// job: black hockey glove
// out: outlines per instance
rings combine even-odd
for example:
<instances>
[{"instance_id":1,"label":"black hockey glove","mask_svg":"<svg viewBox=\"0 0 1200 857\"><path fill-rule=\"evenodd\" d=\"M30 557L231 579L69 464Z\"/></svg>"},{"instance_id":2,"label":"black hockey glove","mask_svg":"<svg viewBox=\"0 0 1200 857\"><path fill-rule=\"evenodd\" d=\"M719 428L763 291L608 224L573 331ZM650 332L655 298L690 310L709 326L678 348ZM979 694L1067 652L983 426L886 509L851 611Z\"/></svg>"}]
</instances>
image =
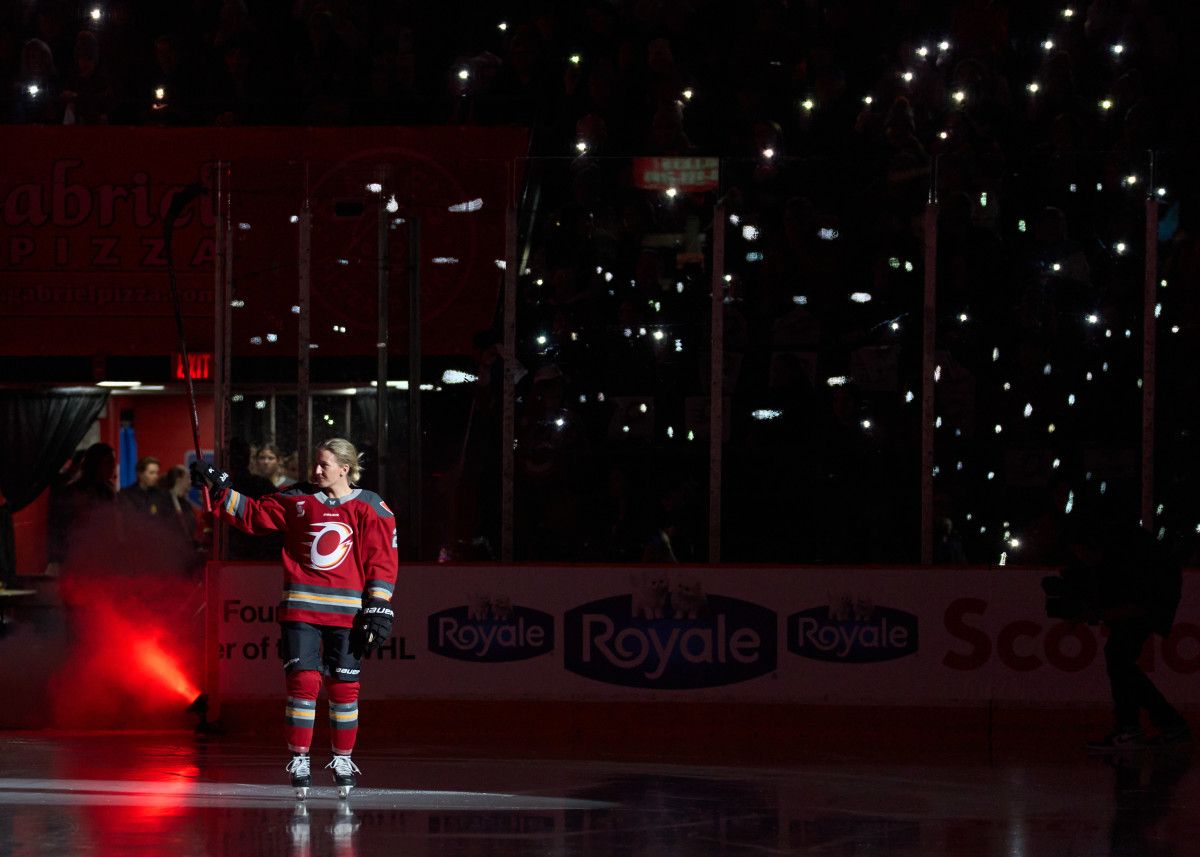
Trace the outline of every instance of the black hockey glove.
<instances>
[{"instance_id":1,"label":"black hockey glove","mask_svg":"<svg viewBox=\"0 0 1200 857\"><path fill-rule=\"evenodd\" d=\"M365 650L382 646L391 635L394 613L388 601L380 598L371 597L355 616L354 627L361 639Z\"/></svg>"},{"instance_id":2,"label":"black hockey glove","mask_svg":"<svg viewBox=\"0 0 1200 857\"><path fill-rule=\"evenodd\" d=\"M197 487L209 487L212 496L218 496L232 486L232 481L228 474L203 461L192 461L190 468L192 483Z\"/></svg>"}]
</instances>

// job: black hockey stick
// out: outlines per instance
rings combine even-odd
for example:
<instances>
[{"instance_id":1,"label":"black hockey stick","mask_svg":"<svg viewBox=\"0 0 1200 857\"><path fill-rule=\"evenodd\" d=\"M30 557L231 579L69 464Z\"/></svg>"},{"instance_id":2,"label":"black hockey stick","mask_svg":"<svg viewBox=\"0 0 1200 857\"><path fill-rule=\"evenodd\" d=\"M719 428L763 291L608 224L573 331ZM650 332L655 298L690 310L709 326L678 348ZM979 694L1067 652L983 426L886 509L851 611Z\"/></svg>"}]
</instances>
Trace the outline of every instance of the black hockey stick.
<instances>
[{"instance_id":1,"label":"black hockey stick","mask_svg":"<svg viewBox=\"0 0 1200 857\"><path fill-rule=\"evenodd\" d=\"M208 192L204 186L198 183L193 183L175 191L164 218L164 248L183 370L190 406L191 425L196 461L203 461L199 432L199 420L195 393L190 370L190 361L185 336L172 247L172 242L175 223L181 213L193 199ZM212 507L208 487L203 485L202 489L205 511L211 511Z\"/></svg>"}]
</instances>

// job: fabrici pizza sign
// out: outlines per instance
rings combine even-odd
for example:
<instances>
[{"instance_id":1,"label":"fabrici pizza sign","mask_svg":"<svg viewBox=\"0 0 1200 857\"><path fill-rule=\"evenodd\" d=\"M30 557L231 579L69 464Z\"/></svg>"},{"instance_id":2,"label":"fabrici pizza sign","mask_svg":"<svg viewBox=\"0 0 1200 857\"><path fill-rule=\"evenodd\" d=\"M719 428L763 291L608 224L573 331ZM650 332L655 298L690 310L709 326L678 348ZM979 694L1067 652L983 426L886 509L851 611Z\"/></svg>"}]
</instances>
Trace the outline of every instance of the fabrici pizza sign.
<instances>
[{"instance_id":1,"label":"fabrici pizza sign","mask_svg":"<svg viewBox=\"0 0 1200 857\"><path fill-rule=\"evenodd\" d=\"M322 237L306 249L312 274L313 313L342 312L349 318L368 318L378 308L375 279L348 275L347 267L359 264L362 231L375 222L379 201L396 193L422 210L422 342L437 355L470 353L472 335L490 322L497 282L495 261L504 259L504 221L511 188L520 186L528 133L522 128L313 128L237 127L214 134L207 128L29 126L6 126L0 140L0 314L12 322L0 340L0 356L171 355L178 339L173 325L156 322L171 318L173 303L164 230L177 190L196 182L208 191L173 218L171 246L180 308L192 346L211 351L219 213L228 215L225 251L234 270L255 272L256 293L275 301L253 307L264 318L289 317L296 287L295 264L303 227ZM240 336L232 343L233 355L295 355L295 324L275 327L276 338L259 341ZM322 355L353 355L355 337L328 337L319 343ZM300 198L309 201L308 218L301 219Z\"/></svg>"}]
</instances>

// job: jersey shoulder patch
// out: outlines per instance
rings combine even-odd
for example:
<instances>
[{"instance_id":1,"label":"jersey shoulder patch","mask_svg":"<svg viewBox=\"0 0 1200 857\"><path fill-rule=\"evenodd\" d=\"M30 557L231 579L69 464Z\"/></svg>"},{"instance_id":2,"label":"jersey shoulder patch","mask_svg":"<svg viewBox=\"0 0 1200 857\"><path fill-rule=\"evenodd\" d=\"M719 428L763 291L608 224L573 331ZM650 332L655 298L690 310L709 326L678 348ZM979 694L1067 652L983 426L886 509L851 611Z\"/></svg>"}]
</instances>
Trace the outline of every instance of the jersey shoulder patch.
<instances>
[{"instance_id":1,"label":"jersey shoulder patch","mask_svg":"<svg viewBox=\"0 0 1200 857\"><path fill-rule=\"evenodd\" d=\"M381 497L374 492L367 490L362 490L357 499L361 500L369 505L382 517L391 518L395 517L392 511Z\"/></svg>"}]
</instances>

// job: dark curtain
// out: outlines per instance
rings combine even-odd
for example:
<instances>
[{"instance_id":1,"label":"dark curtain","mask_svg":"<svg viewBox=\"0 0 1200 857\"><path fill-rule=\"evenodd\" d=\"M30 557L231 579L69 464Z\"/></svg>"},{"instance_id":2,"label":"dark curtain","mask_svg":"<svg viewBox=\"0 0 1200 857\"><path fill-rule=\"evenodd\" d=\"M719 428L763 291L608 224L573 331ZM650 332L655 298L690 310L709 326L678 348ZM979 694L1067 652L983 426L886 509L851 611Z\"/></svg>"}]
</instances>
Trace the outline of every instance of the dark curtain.
<instances>
[{"instance_id":1,"label":"dark curtain","mask_svg":"<svg viewBox=\"0 0 1200 857\"><path fill-rule=\"evenodd\" d=\"M15 574L15 547L13 543L12 515L36 499L56 475L94 423L109 395L106 391L55 392L0 391L0 486L0 492L7 502L0 504L0 579L10 581Z\"/></svg>"},{"instance_id":2,"label":"dark curtain","mask_svg":"<svg viewBox=\"0 0 1200 857\"><path fill-rule=\"evenodd\" d=\"M7 498L9 510L15 513L36 499L49 484L80 443L106 403L109 394L105 391L60 392L56 391L0 391L0 477L0 489Z\"/></svg>"}]
</instances>

